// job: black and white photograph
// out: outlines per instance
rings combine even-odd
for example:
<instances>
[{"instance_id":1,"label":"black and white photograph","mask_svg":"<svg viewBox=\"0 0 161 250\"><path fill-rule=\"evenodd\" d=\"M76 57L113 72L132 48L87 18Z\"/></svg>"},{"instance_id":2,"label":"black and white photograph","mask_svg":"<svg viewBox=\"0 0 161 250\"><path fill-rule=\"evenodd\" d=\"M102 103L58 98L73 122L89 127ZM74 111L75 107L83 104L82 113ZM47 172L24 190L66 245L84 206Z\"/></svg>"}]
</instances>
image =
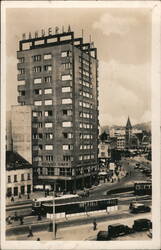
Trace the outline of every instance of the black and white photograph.
<instances>
[{"instance_id":1,"label":"black and white photograph","mask_svg":"<svg viewBox=\"0 0 161 250\"><path fill-rule=\"evenodd\" d=\"M2 31L1 58L2 65L1 70L1 129L1 237L2 249L160 249L160 88L160 2L154 1L143 2L131 1L75 1L71 2L65 1L2 1L1 20Z\"/></svg>"}]
</instances>

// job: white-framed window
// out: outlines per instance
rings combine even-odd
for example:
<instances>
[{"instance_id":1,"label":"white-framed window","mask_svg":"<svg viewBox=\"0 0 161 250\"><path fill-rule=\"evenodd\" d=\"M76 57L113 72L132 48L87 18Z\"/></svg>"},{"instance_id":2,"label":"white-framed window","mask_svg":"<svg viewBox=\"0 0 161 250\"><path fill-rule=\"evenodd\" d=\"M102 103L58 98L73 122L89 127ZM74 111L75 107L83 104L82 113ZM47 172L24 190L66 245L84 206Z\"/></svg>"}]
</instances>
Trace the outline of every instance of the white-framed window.
<instances>
[{"instance_id":1,"label":"white-framed window","mask_svg":"<svg viewBox=\"0 0 161 250\"><path fill-rule=\"evenodd\" d=\"M83 156L81 154L79 157L79 160L83 160Z\"/></svg>"},{"instance_id":2,"label":"white-framed window","mask_svg":"<svg viewBox=\"0 0 161 250\"><path fill-rule=\"evenodd\" d=\"M42 78L35 78L34 80L34 84L38 84L42 83Z\"/></svg>"},{"instance_id":3,"label":"white-framed window","mask_svg":"<svg viewBox=\"0 0 161 250\"><path fill-rule=\"evenodd\" d=\"M52 88L47 88L49 89L44 89L44 94L52 94Z\"/></svg>"},{"instance_id":4,"label":"white-framed window","mask_svg":"<svg viewBox=\"0 0 161 250\"><path fill-rule=\"evenodd\" d=\"M41 95L42 94L42 90L40 89L35 89L34 92L35 95Z\"/></svg>"},{"instance_id":5,"label":"white-framed window","mask_svg":"<svg viewBox=\"0 0 161 250\"><path fill-rule=\"evenodd\" d=\"M52 100L45 100L44 104L47 105L52 105Z\"/></svg>"},{"instance_id":6,"label":"white-framed window","mask_svg":"<svg viewBox=\"0 0 161 250\"><path fill-rule=\"evenodd\" d=\"M52 76L47 76L45 77L44 78L44 82L47 83L51 83L52 81Z\"/></svg>"},{"instance_id":7,"label":"white-framed window","mask_svg":"<svg viewBox=\"0 0 161 250\"><path fill-rule=\"evenodd\" d=\"M72 104L72 99L70 98L64 98L66 99L62 99L62 104Z\"/></svg>"},{"instance_id":8,"label":"white-framed window","mask_svg":"<svg viewBox=\"0 0 161 250\"><path fill-rule=\"evenodd\" d=\"M42 101L34 101L34 105L37 106L41 106L42 105Z\"/></svg>"},{"instance_id":9,"label":"white-framed window","mask_svg":"<svg viewBox=\"0 0 161 250\"><path fill-rule=\"evenodd\" d=\"M49 111L45 111L45 117L48 117L53 115L53 114L52 110L47 110Z\"/></svg>"},{"instance_id":10,"label":"white-framed window","mask_svg":"<svg viewBox=\"0 0 161 250\"><path fill-rule=\"evenodd\" d=\"M25 70L26 69L22 68L20 70L19 68L19 73L20 75L25 74Z\"/></svg>"},{"instance_id":11,"label":"white-framed window","mask_svg":"<svg viewBox=\"0 0 161 250\"><path fill-rule=\"evenodd\" d=\"M72 76L69 74L67 75L62 75L62 81L71 80L72 80Z\"/></svg>"},{"instance_id":12,"label":"white-framed window","mask_svg":"<svg viewBox=\"0 0 161 250\"><path fill-rule=\"evenodd\" d=\"M46 123L45 124L45 128L52 128L53 124L50 122Z\"/></svg>"},{"instance_id":13,"label":"white-framed window","mask_svg":"<svg viewBox=\"0 0 161 250\"><path fill-rule=\"evenodd\" d=\"M73 149L73 145L69 144L64 144L63 146L62 144L62 149L65 150L72 150Z\"/></svg>"},{"instance_id":14,"label":"white-framed window","mask_svg":"<svg viewBox=\"0 0 161 250\"><path fill-rule=\"evenodd\" d=\"M62 87L62 93L71 92L72 90L72 88L70 87Z\"/></svg>"},{"instance_id":15,"label":"white-framed window","mask_svg":"<svg viewBox=\"0 0 161 250\"><path fill-rule=\"evenodd\" d=\"M69 51L62 51L61 53L61 57L66 57L71 56L71 51L67 50Z\"/></svg>"},{"instance_id":16,"label":"white-framed window","mask_svg":"<svg viewBox=\"0 0 161 250\"><path fill-rule=\"evenodd\" d=\"M45 65L44 67L44 71L48 71L46 72L52 71L52 66L50 65Z\"/></svg>"},{"instance_id":17,"label":"white-framed window","mask_svg":"<svg viewBox=\"0 0 161 250\"><path fill-rule=\"evenodd\" d=\"M34 63L36 61L41 61L41 55L34 55L33 58Z\"/></svg>"},{"instance_id":18,"label":"white-framed window","mask_svg":"<svg viewBox=\"0 0 161 250\"><path fill-rule=\"evenodd\" d=\"M17 84L21 85L25 85L25 80L22 80L17 82L19 83Z\"/></svg>"},{"instance_id":19,"label":"white-framed window","mask_svg":"<svg viewBox=\"0 0 161 250\"><path fill-rule=\"evenodd\" d=\"M52 58L52 54L44 54L44 60L48 60Z\"/></svg>"},{"instance_id":20,"label":"white-framed window","mask_svg":"<svg viewBox=\"0 0 161 250\"><path fill-rule=\"evenodd\" d=\"M53 145L45 145L45 150L53 150Z\"/></svg>"},{"instance_id":21,"label":"white-framed window","mask_svg":"<svg viewBox=\"0 0 161 250\"><path fill-rule=\"evenodd\" d=\"M67 122L62 122L62 127L72 127L72 122L70 121L65 121Z\"/></svg>"},{"instance_id":22,"label":"white-framed window","mask_svg":"<svg viewBox=\"0 0 161 250\"><path fill-rule=\"evenodd\" d=\"M51 133L46 133L45 136L46 139L53 139L53 134Z\"/></svg>"},{"instance_id":23,"label":"white-framed window","mask_svg":"<svg viewBox=\"0 0 161 250\"><path fill-rule=\"evenodd\" d=\"M35 66L33 69L33 70L36 74L37 72L41 72L41 66Z\"/></svg>"},{"instance_id":24,"label":"white-framed window","mask_svg":"<svg viewBox=\"0 0 161 250\"><path fill-rule=\"evenodd\" d=\"M72 110L71 109L67 110L66 109L62 110L64 116L71 116L72 114Z\"/></svg>"}]
</instances>

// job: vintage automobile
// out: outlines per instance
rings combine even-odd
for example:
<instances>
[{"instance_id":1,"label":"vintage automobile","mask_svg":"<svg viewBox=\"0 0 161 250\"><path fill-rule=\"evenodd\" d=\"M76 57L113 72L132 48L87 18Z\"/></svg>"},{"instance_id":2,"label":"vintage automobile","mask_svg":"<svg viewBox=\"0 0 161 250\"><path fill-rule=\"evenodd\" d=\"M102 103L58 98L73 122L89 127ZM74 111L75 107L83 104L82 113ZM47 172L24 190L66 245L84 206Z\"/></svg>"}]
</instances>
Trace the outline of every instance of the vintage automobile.
<instances>
[{"instance_id":1,"label":"vintage automobile","mask_svg":"<svg viewBox=\"0 0 161 250\"><path fill-rule=\"evenodd\" d=\"M150 212L151 210L151 208L150 207L145 205L141 203L131 203L129 207L131 213L135 213Z\"/></svg>"},{"instance_id":2,"label":"vintage automobile","mask_svg":"<svg viewBox=\"0 0 161 250\"><path fill-rule=\"evenodd\" d=\"M148 230L152 228L152 222L148 219L144 218L142 219L138 219L134 221L133 228L134 231L144 231Z\"/></svg>"},{"instance_id":3,"label":"vintage automobile","mask_svg":"<svg viewBox=\"0 0 161 250\"><path fill-rule=\"evenodd\" d=\"M126 225L118 223L110 225L108 227L108 233L110 238L118 237L119 236L129 234L133 232L133 229L129 227Z\"/></svg>"}]
</instances>

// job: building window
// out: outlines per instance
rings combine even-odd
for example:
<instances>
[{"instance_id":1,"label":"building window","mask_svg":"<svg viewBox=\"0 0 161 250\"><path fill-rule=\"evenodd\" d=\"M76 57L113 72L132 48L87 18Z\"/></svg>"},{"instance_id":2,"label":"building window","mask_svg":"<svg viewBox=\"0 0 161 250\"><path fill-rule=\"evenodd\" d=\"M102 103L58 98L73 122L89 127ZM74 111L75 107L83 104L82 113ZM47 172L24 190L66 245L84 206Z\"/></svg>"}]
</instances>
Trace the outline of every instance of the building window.
<instances>
[{"instance_id":1,"label":"building window","mask_svg":"<svg viewBox=\"0 0 161 250\"><path fill-rule=\"evenodd\" d=\"M48 89L44 89L44 94L52 94L52 89L50 88Z\"/></svg>"},{"instance_id":2,"label":"building window","mask_svg":"<svg viewBox=\"0 0 161 250\"><path fill-rule=\"evenodd\" d=\"M34 84L40 84L42 81L42 79L40 78L35 78L34 80Z\"/></svg>"},{"instance_id":3,"label":"building window","mask_svg":"<svg viewBox=\"0 0 161 250\"><path fill-rule=\"evenodd\" d=\"M63 145L62 148L64 150L72 150L73 149L73 145L69 144L65 144L67 145Z\"/></svg>"},{"instance_id":4,"label":"building window","mask_svg":"<svg viewBox=\"0 0 161 250\"><path fill-rule=\"evenodd\" d=\"M45 105L52 105L52 100L45 100L44 104L45 102Z\"/></svg>"},{"instance_id":5,"label":"building window","mask_svg":"<svg viewBox=\"0 0 161 250\"><path fill-rule=\"evenodd\" d=\"M25 58L23 57L22 57L18 59L19 61L19 63L24 63L25 62Z\"/></svg>"},{"instance_id":6,"label":"building window","mask_svg":"<svg viewBox=\"0 0 161 250\"><path fill-rule=\"evenodd\" d=\"M31 193L31 185L27 185L27 193Z\"/></svg>"},{"instance_id":7,"label":"building window","mask_svg":"<svg viewBox=\"0 0 161 250\"><path fill-rule=\"evenodd\" d=\"M36 73L41 72L41 66L35 66L33 69L34 72Z\"/></svg>"},{"instance_id":8,"label":"building window","mask_svg":"<svg viewBox=\"0 0 161 250\"><path fill-rule=\"evenodd\" d=\"M42 90L40 89L35 89L34 92L35 95L41 95L42 94Z\"/></svg>"},{"instance_id":9,"label":"building window","mask_svg":"<svg viewBox=\"0 0 161 250\"><path fill-rule=\"evenodd\" d=\"M8 176L8 183L11 183L11 176Z\"/></svg>"},{"instance_id":10,"label":"building window","mask_svg":"<svg viewBox=\"0 0 161 250\"><path fill-rule=\"evenodd\" d=\"M53 139L53 134L51 133L46 133L45 136L46 139Z\"/></svg>"},{"instance_id":11,"label":"building window","mask_svg":"<svg viewBox=\"0 0 161 250\"><path fill-rule=\"evenodd\" d=\"M62 122L62 127L72 127L72 122L70 121L65 121L67 122Z\"/></svg>"},{"instance_id":12,"label":"building window","mask_svg":"<svg viewBox=\"0 0 161 250\"><path fill-rule=\"evenodd\" d=\"M62 113L63 111L63 115L71 116L72 114L72 110L63 110Z\"/></svg>"},{"instance_id":13,"label":"building window","mask_svg":"<svg viewBox=\"0 0 161 250\"><path fill-rule=\"evenodd\" d=\"M69 74L67 75L62 75L62 81L72 80L72 76Z\"/></svg>"},{"instance_id":14,"label":"building window","mask_svg":"<svg viewBox=\"0 0 161 250\"><path fill-rule=\"evenodd\" d=\"M47 60L52 59L52 54L45 54L44 56L44 60Z\"/></svg>"},{"instance_id":15,"label":"building window","mask_svg":"<svg viewBox=\"0 0 161 250\"><path fill-rule=\"evenodd\" d=\"M52 77L51 76L48 76L44 77L44 82L47 83L51 83L52 81Z\"/></svg>"},{"instance_id":16,"label":"building window","mask_svg":"<svg viewBox=\"0 0 161 250\"><path fill-rule=\"evenodd\" d=\"M63 63L63 66L64 70L69 69L71 69L71 63L70 62L68 63Z\"/></svg>"},{"instance_id":17,"label":"building window","mask_svg":"<svg viewBox=\"0 0 161 250\"><path fill-rule=\"evenodd\" d=\"M53 145L45 145L45 150L53 150Z\"/></svg>"},{"instance_id":18,"label":"building window","mask_svg":"<svg viewBox=\"0 0 161 250\"><path fill-rule=\"evenodd\" d=\"M61 53L61 57L66 57L71 56L71 51L62 51Z\"/></svg>"},{"instance_id":19,"label":"building window","mask_svg":"<svg viewBox=\"0 0 161 250\"><path fill-rule=\"evenodd\" d=\"M40 111L36 111L38 112L33 111L32 116L35 117L42 117L42 112Z\"/></svg>"},{"instance_id":20,"label":"building window","mask_svg":"<svg viewBox=\"0 0 161 250\"><path fill-rule=\"evenodd\" d=\"M83 155L79 156L79 160L83 160L83 156L81 156Z\"/></svg>"},{"instance_id":21,"label":"building window","mask_svg":"<svg viewBox=\"0 0 161 250\"><path fill-rule=\"evenodd\" d=\"M53 115L53 114L52 110L48 110L50 111L45 111L45 117L48 117Z\"/></svg>"},{"instance_id":22,"label":"building window","mask_svg":"<svg viewBox=\"0 0 161 250\"><path fill-rule=\"evenodd\" d=\"M14 182L17 182L17 175L14 175Z\"/></svg>"},{"instance_id":23,"label":"building window","mask_svg":"<svg viewBox=\"0 0 161 250\"><path fill-rule=\"evenodd\" d=\"M45 128L52 128L53 124L51 123L45 123Z\"/></svg>"},{"instance_id":24,"label":"building window","mask_svg":"<svg viewBox=\"0 0 161 250\"><path fill-rule=\"evenodd\" d=\"M24 181L24 174L21 174L21 181Z\"/></svg>"},{"instance_id":25,"label":"building window","mask_svg":"<svg viewBox=\"0 0 161 250\"><path fill-rule=\"evenodd\" d=\"M63 132L63 137L67 139L69 139L73 138L73 134L71 133L69 133Z\"/></svg>"},{"instance_id":26,"label":"building window","mask_svg":"<svg viewBox=\"0 0 161 250\"><path fill-rule=\"evenodd\" d=\"M19 73L20 75L25 74L25 70L26 69L22 68L20 70L19 68Z\"/></svg>"},{"instance_id":27,"label":"building window","mask_svg":"<svg viewBox=\"0 0 161 250\"><path fill-rule=\"evenodd\" d=\"M33 55L33 60L34 62L39 61L41 61L41 55L35 55L34 57Z\"/></svg>"},{"instance_id":28,"label":"building window","mask_svg":"<svg viewBox=\"0 0 161 250\"><path fill-rule=\"evenodd\" d=\"M23 90L24 91L19 91L19 96L25 96L25 91Z\"/></svg>"},{"instance_id":29,"label":"building window","mask_svg":"<svg viewBox=\"0 0 161 250\"><path fill-rule=\"evenodd\" d=\"M72 104L72 99L68 98L64 99L62 99L62 104Z\"/></svg>"},{"instance_id":30,"label":"building window","mask_svg":"<svg viewBox=\"0 0 161 250\"><path fill-rule=\"evenodd\" d=\"M34 105L37 106L41 106L42 105L42 101L34 101Z\"/></svg>"},{"instance_id":31,"label":"building window","mask_svg":"<svg viewBox=\"0 0 161 250\"><path fill-rule=\"evenodd\" d=\"M63 161L70 161L71 160L71 156L69 155L64 155L63 157Z\"/></svg>"},{"instance_id":32,"label":"building window","mask_svg":"<svg viewBox=\"0 0 161 250\"><path fill-rule=\"evenodd\" d=\"M62 93L71 92L72 90L72 88L70 87L62 87Z\"/></svg>"},{"instance_id":33,"label":"building window","mask_svg":"<svg viewBox=\"0 0 161 250\"><path fill-rule=\"evenodd\" d=\"M46 161L52 162L53 160L53 156L51 155L46 155L45 157Z\"/></svg>"},{"instance_id":34,"label":"building window","mask_svg":"<svg viewBox=\"0 0 161 250\"><path fill-rule=\"evenodd\" d=\"M17 84L21 85L25 85L25 80L22 80L17 82L19 83Z\"/></svg>"},{"instance_id":35,"label":"building window","mask_svg":"<svg viewBox=\"0 0 161 250\"><path fill-rule=\"evenodd\" d=\"M52 66L50 65L45 65L44 67L44 71L48 72L52 71Z\"/></svg>"}]
</instances>

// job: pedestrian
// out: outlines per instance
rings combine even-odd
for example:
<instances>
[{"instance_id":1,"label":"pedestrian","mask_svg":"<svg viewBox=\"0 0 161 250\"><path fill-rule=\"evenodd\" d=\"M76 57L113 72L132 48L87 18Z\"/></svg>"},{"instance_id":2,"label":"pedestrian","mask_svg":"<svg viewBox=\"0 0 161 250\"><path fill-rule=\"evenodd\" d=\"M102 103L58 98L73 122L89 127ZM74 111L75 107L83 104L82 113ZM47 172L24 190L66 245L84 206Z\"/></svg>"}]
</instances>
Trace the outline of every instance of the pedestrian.
<instances>
[{"instance_id":1,"label":"pedestrian","mask_svg":"<svg viewBox=\"0 0 161 250\"><path fill-rule=\"evenodd\" d=\"M57 224L55 222L55 236L56 238L57 228Z\"/></svg>"},{"instance_id":2,"label":"pedestrian","mask_svg":"<svg viewBox=\"0 0 161 250\"><path fill-rule=\"evenodd\" d=\"M15 212L14 217L14 221L17 221L18 219L17 212Z\"/></svg>"},{"instance_id":3,"label":"pedestrian","mask_svg":"<svg viewBox=\"0 0 161 250\"><path fill-rule=\"evenodd\" d=\"M12 224L11 220L11 216L8 216L7 220L8 224Z\"/></svg>"},{"instance_id":4,"label":"pedestrian","mask_svg":"<svg viewBox=\"0 0 161 250\"><path fill-rule=\"evenodd\" d=\"M31 226L29 226L29 232L28 237L33 237L33 234Z\"/></svg>"},{"instance_id":5,"label":"pedestrian","mask_svg":"<svg viewBox=\"0 0 161 250\"><path fill-rule=\"evenodd\" d=\"M30 199L30 194L28 192L27 197L27 199Z\"/></svg>"},{"instance_id":6,"label":"pedestrian","mask_svg":"<svg viewBox=\"0 0 161 250\"><path fill-rule=\"evenodd\" d=\"M14 197L12 195L11 200L11 202L14 202Z\"/></svg>"},{"instance_id":7,"label":"pedestrian","mask_svg":"<svg viewBox=\"0 0 161 250\"><path fill-rule=\"evenodd\" d=\"M41 215L39 212L37 220L42 220Z\"/></svg>"},{"instance_id":8,"label":"pedestrian","mask_svg":"<svg viewBox=\"0 0 161 250\"><path fill-rule=\"evenodd\" d=\"M96 218L95 220L94 218L93 223L93 230L96 230L97 228Z\"/></svg>"},{"instance_id":9,"label":"pedestrian","mask_svg":"<svg viewBox=\"0 0 161 250\"><path fill-rule=\"evenodd\" d=\"M40 238L37 238L37 241L40 241Z\"/></svg>"},{"instance_id":10,"label":"pedestrian","mask_svg":"<svg viewBox=\"0 0 161 250\"><path fill-rule=\"evenodd\" d=\"M24 223L23 216L21 214L20 219L20 225L23 225Z\"/></svg>"}]
</instances>

